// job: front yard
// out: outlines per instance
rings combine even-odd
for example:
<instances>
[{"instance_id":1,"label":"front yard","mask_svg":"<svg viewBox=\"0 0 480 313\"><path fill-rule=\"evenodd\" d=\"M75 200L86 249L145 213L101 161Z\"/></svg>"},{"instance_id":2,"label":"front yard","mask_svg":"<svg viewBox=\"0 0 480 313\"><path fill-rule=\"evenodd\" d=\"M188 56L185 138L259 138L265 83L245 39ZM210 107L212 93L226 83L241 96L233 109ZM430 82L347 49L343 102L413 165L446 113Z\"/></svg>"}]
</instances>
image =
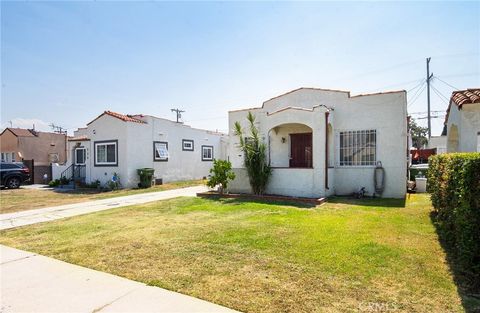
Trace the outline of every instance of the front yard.
<instances>
[{"instance_id":1,"label":"front yard","mask_svg":"<svg viewBox=\"0 0 480 313\"><path fill-rule=\"evenodd\" d=\"M0 191L0 214L9 213L59 205L77 203L92 200L96 200L142 193L168 190L205 184L203 180L192 180L190 181L184 181L174 182L156 186L146 189L126 189L104 192L94 189L79 189L66 191L58 190L49 190L27 189L23 188L11 190L5 189Z\"/></svg>"},{"instance_id":2,"label":"front yard","mask_svg":"<svg viewBox=\"0 0 480 313\"><path fill-rule=\"evenodd\" d=\"M464 306L472 307L480 302L472 299L464 299L463 305L429 216L431 206L427 195L414 195L405 203L399 200L358 200L335 199L318 208L305 208L279 204L269 204L236 200L208 200L196 198L181 198L142 205L116 209L0 232L0 243L176 291L246 312L330 312L371 311L376 308L397 312L462 312Z\"/></svg>"}]
</instances>

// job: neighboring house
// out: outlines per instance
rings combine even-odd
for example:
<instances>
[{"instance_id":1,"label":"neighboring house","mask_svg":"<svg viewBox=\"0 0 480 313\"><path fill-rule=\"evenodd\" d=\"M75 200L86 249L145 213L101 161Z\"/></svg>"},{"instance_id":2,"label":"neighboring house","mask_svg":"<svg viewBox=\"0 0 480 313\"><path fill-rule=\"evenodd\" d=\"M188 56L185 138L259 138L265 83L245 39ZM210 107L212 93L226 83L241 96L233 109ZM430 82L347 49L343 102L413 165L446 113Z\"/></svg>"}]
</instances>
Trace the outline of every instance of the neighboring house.
<instances>
[{"instance_id":1,"label":"neighboring house","mask_svg":"<svg viewBox=\"0 0 480 313\"><path fill-rule=\"evenodd\" d=\"M431 149L412 149L410 150L411 158L411 164L428 164L428 160L430 156L438 154L437 153L436 147Z\"/></svg>"},{"instance_id":2,"label":"neighboring house","mask_svg":"<svg viewBox=\"0 0 480 313\"><path fill-rule=\"evenodd\" d=\"M474 88L476 89L471 89L456 91L453 92L450 100L445 123L447 127L447 152L480 152L480 88Z\"/></svg>"},{"instance_id":3,"label":"neighboring house","mask_svg":"<svg viewBox=\"0 0 480 313\"><path fill-rule=\"evenodd\" d=\"M51 163L61 162L65 162L66 158L66 140L67 136L64 134L36 131L32 129L10 128L6 128L0 135L0 149L2 162L23 162L32 169L33 177L32 181L35 183L42 183L44 173L51 179L51 172L50 167Z\"/></svg>"},{"instance_id":4,"label":"neighboring house","mask_svg":"<svg viewBox=\"0 0 480 313\"><path fill-rule=\"evenodd\" d=\"M228 152L228 156L237 175L236 179L229 184L229 189L233 192L251 192L243 162L243 156L238 147L238 139L232 132L235 122L240 122L243 127L247 127L246 116L249 111L255 115L261 135L268 148L268 158L273 170L267 189L267 193L291 196L320 197L335 195L349 195L365 186L369 195L374 193L374 169L380 161L385 171L383 197L403 198L406 192L407 166L408 161L407 132L406 91L400 91L351 96L351 92L310 88L301 88L271 99L263 103L262 107L229 112L230 142Z\"/></svg>"},{"instance_id":5,"label":"neighboring house","mask_svg":"<svg viewBox=\"0 0 480 313\"><path fill-rule=\"evenodd\" d=\"M155 168L155 179L165 182L194 179L199 179L208 176L214 158L224 158L227 136L221 133L198 129L168 120L147 115L125 115L109 111L106 111L85 126L74 132L74 137L68 139L69 158L66 165L55 170L57 178L63 171L70 176L74 171L66 169L72 165L77 165L76 176L88 183L98 180L103 184L112 179L115 173L119 176L122 187L137 187L139 180L137 169L144 168Z\"/></svg>"},{"instance_id":6,"label":"neighboring house","mask_svg":"<svg viewBox=\"0 0 480 313\"><path fill-rule=\"evenodd\" d=\"M436 154L442 154L447 153L447 136L441 135L443 136L431 136L429 140L427 145L427 149L436 149Z\"/></svg>"}]
</instances>

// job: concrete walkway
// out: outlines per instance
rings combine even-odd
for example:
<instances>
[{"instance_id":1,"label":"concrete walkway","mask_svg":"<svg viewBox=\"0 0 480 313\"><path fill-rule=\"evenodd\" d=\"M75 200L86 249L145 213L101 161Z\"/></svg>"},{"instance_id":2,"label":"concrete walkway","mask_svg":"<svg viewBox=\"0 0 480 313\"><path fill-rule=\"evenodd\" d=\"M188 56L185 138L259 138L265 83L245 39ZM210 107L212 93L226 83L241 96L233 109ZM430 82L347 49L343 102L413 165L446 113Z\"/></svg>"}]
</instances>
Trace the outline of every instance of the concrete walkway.
<instances>
[{"instance_id":1,"label":"concrete walkway","mask_svg":"<svg viewBox=\"0 0 480 313\"><path fill-rule=\"evenodd\" d=\"M65 205L4 214L0 214L0 230L55 220L73 216L95 212L115 208L173 198L183 196L196 196L196 193L207 191L206 186L197 186L158 192L150 192L127 196L116 197L107 199L97 200Z\"/></svg>"},{"instance_id":2,"label":"concrete walkway","mask_svg":"<svg viewBox=\"0 0 480 313\"><path fill-rule=\"evenodd\" d=\"M17 312L83 312L87 313L106 312L220 312L237 312L221 306L188 296L156 287L151 287L144 284L109 274L74 265L50 258L0 245L1 261L0 265L1 283L1 303L0 312L4 313Z\"/></svg>"}]
</instances>

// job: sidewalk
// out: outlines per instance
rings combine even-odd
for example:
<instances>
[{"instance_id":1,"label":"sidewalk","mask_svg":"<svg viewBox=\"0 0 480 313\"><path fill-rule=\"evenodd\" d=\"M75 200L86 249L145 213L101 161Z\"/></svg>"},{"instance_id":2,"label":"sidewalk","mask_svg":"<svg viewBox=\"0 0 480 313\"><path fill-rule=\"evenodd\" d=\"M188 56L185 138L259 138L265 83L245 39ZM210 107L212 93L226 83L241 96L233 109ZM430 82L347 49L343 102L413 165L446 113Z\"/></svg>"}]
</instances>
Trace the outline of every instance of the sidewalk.
<instances>
[{"instance_id":1,"label":"sidewalk","mask_svg":"<svg viewBox=\"0 0 480 313\"><path fill-rule=\"evenodd\" d=\"M1 303L0 312L4 313L19 312L83 312L87 313L108 312L226 312L232 313L236 311L205 301L156 287L151 287L144 284L109 274L89 269L25 251L15 249L0 245Z\"/></svg>"},{"instance_id":2,"label":"sidewalk","mask_svg":"<svg viewBox=\"0 0 480 313\"><path fill-rule=\"evenodd\" d=\"M184 196L196 196L197 193L207 191L206 186L195 186L185 188L156 192L150 192L127 196L116 197L112 198L65 205L25 211L4 214L0 214L0 230L8 229L32 224L50 221L104 210L126 206L174 198Z\"/></svg>"}]
</instances>

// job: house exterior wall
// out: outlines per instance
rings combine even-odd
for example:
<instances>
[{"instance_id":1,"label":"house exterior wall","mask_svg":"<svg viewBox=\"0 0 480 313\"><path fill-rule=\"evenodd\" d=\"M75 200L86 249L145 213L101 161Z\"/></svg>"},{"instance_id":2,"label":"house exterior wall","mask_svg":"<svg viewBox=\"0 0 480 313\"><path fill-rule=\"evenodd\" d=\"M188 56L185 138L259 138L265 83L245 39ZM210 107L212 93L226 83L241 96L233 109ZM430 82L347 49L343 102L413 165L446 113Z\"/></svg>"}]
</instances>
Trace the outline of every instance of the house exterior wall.
<instances>
[{"instance_id":1,"label":"house exterior wall","mask_svg":"<svg viewBox=\"0 0 480 313\"><path fill-rule=\"evenodd\" d=\"M1 153L5 153L9 154L9 157L4 156L6 161L11 161L11 153L16 153L19 151L18 144L18 137L15 136L12 132L8 131L4 131L0 136L0 149Z\"/></svg>"},{"instance_id":2,"label":"house exterior wall","mask_svg":"<svg viewBox=\"0 0 480 313\"><path fill-rule=\"evenodd\" d=\"M447 152L447 136L432 136L429 140L427 145L427 149L436 149L437 154L442 154Z\"/></svg>"},{"instance_id":3,"label":"house exterior wall","mask_svg":"<svg viewBox=\"0 0 480 313\"><path fill-rule=\"evenodd\" d=\"M4 153L8 152L10 153L15 152L15 161L30 160L34 160L36 166L46 166L50 165L49 154L58 154L59 158L59 162L65 162L66 158L66 136L62 134L43 132L36 132L36 136L23 137L14 135L11 131L5 130L0 137L0 150Z\"/></svg>"},{"instance_id":4,"label":"house exterior wall","mask_svg":"<svg viewBox=\"0 0 480 313\"><path fill-rule=\"evenodd\" d=\"M478 151L478 135L480 131L480 103L472 103L464 104L460 110L456 104L451 103L447 122L447 152L473 152ZM458 130L458 143L455 143L452 137L456 137L456 133Z\"/></svg>"},{"instance_id":5,"label":"house exterior wall","mask_svg":"<svg viewBox=\"0 0 480 313\"><path fill-rule=\"evenodd\" d=\"M18 137L19 145L19 151L21 154L23 159L28 160L34 159L36 165L40 165L45 166L50 164L49 154L58 154L58 158L59 162L65 162L66 158L66 135L60 134L41 132L37 132L37 136L33 137Z\"/></svg>"},{"instance_id":6,"label":"house exterior wall","mask_svg":"<svg viewBox=\"0 0 480 313\"><path fill-rule=\"evenodd\" d=\"M67 164L71 164L74 160L74 150L77 146L86 148L86 182L92 182L98 179L102 185L109 181L116 172L119 176L122 186L131 188L137 187L139 180L137 169L142 168L155 168L155 178L161 178L164 183L183 180L200 179L209 175L209 171L212 166L213 161L202 161L202 145L213 146L214 158L223 159L225 155L226 143L221 141L223 134L197 129L167 120L150 116L140 117L146 124L122 121L109 115L105 115L95 120L85 128L75 132L74 136L86 136L91 140L85 141L69 141L70 158ZM118 166L99 166L94 164L94 145L96 141L117 140L118 156ZM169 155L168 161L154 161L154 141L167 142ZM182 139L194 140L194 151L183 151Z\"/></svg>"},{"instance_id":7,"label":"house exterior wall","mask_svg":"<svg viewBox=\"0 0 480 313\"><path fill-rule=\"evenodd\" d=\"M229 112L229 124L232 131L234 123L238 120L245 129L247 125L246 116L250 110L256 117L257 125L263 139L270 147L272 166L283 166L287 163L282 157L290 145L276 142L278 135L271 132L277 126L280 133L282 125L300 124L311 129L313 133L313 169L274 168L270 182L267 188L267 193L275 193L283 195L315 197L333 195L348 195L364 186L371 195L375 189L373 177L375 166L339 166L339 135L340 131L363 130L376 130L377 142L376 140L377 161L381 161L385 172L385 183L383 197L401 198L405 196L406 188L407 158L407 139L406 96L405 92L400 92L350 97L348 93L313 89L301 89L265 102L262 108ZM245 192L249 190L248 183L243 167L243 155L238 149L238 139L230 130L230 143L228 155L236 172L240 174L230 185L230 191ZM328 122L331 130L329 148L334 151L329 151L328 189L325 185L326 131L326 121L325 114L329 110Z\"/></svg>"}]
</instances>

